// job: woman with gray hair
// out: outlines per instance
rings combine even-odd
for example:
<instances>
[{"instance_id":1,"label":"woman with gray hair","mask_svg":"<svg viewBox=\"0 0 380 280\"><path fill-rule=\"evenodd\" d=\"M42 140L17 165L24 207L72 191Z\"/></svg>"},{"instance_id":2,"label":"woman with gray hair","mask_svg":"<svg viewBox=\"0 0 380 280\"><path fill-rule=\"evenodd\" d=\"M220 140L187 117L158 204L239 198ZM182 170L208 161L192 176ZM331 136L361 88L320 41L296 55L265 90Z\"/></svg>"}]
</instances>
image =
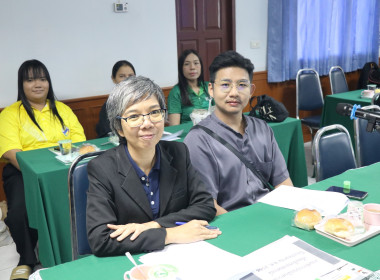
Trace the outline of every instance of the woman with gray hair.
<instances>
[{"instance_id":1,"label":"woman with gray hair","mask_svg":"<svg viewBox=\"0 0 380 280\"><path fill-rule=\"evenodd\" d=\"M190 161L188 149L183 143L160 141L164 128L166 113L165 101L161 88L149 79L141 76L131 77L115 86L107 101L107 112L111 128L120 138L120 145L103 153L88 164L89 184L87 203L87 230L90 247L95 255L100 256L122 255L126 252L147 252L163 249L166 244L175 243L188 243L217 237L221 233L218 229L212 230L206 227L214 217L216 212L211 195L207 191ZM185 222L184 225L176 226L176 222Z\"/></svg>"}]
</instances>

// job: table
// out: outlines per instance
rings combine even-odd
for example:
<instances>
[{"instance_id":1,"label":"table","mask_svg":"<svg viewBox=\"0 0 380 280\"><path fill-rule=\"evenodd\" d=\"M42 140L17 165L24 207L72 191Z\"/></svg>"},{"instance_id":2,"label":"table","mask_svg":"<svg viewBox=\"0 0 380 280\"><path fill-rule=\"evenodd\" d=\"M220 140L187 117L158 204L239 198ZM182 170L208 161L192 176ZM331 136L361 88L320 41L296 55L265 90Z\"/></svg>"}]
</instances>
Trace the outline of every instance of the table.
<instances>
[{"instance_id":1,"label":"table","mask_svg":"<svg viewBox=\"0 0 380 280\"><path fill-rule=\"evenodd\" d=\"M39 237L39 255L40 261L44 267L48 267L67 262L72 260L71 254L70 223L68 192L68 180L67 180L69 165L65 165L55 159L53 154L47 148L36 150L28 151L17 153L17 159L23 174L25 189L26 204L30 227L37 229ZM291 177L295 185L301 187L307 185L307 173L300 120L289 118L281 123L273 123L269 125L273 128L274 133L288 166ZM191 128L192 124L184 124L178 126L168 127L164 129L173 132L184 128L184 132L179 141L183 141L184 137ZM107 137L93 140L87 141L103 149L108 149L114 146L112 144L101 146L100 144L108 141Z\"/></svg>"},{"instance_id":2,"label":"table","mask_svg":"<svg viewBox=\"0 0 380 280\"><path fill-rule=\"evenodd\" d=\"M315 231L307 231L290 226L293 215L293 210L281 208L260 203L255 204L233 211L217 217L211 224L219 227L223 233L216 239L207 241L218 247L238 255L243 256L268 244L286 235L295 236L316 247L326 252L370 270L380 270L379 256L380 246L380 234L353 247L348 247L316 233ZM90 256L79 260L56 266L40 272L43 279L48 280L61 279L64 274L64 279L121 279L124 272L129 270L132 266L125 256L101 258ZM380 190L379 186L380 176L380 162L366 167L348 171L339 175L306 187L315 190L325 190L331 185L342 185L344 180L350 180L352 188L363 190L369 193L364 203L380 202ZM141 255L134 255L136 260Z\"/></svg>"},{"instance_id":3,"label":"table","mask_svg":"<svg viewBox=\"0 0 380 280\"><path fill-rule=\"evenodd\" d=\"M341 124L349 131L353 145L355 148L354 141L354 130L353 121L347 116L343 116L336 113L336 107L338 103L347 103L361 105L361 107L371 105L371 99L367 98L361 98L360 95L363 90L356 90L348 92L329 95L328 94L325 98L321 122L321 127L322 127L334 124Z\"/></svg>"}]
</instances>

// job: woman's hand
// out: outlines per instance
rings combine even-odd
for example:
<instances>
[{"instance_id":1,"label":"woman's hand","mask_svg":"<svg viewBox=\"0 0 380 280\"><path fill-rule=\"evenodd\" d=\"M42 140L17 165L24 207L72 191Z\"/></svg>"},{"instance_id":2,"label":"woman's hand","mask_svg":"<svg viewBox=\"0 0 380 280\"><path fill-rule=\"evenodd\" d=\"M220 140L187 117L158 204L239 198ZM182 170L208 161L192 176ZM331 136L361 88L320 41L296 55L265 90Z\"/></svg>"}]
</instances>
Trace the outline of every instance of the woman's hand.
<instances>
[{"instance_id":1,"label":"woman's hand","mask_svg":"<svg viewBox=\"0 0 380 280\"><path fill-rule=\"evenodd\" d=\"M161 227L157 222L153 221L141 224L135 223L131 223L123 225L119 225L107 224L107 227L115 231L110 234L111 239L112 238L117 238L118 241L121 241L131 234L133 235L130 238L131 241L135 240L141 233L149 229L155 228L159 228Z\"/></svg>"},{"instance_id":2,"label":"woman's hand","mask_svg":"<svg viewBox=\"0 0 380 280\"><path fill-rule=\"evenodd\" d=\"M222 233L219 229L212 230L204 227L208 225L207 221L199 220L193 220L185 224L172 228L166 228L167 234L165 241L165 244L178 243L188 243L215 238Z\"/></svg>"}]
</instances>

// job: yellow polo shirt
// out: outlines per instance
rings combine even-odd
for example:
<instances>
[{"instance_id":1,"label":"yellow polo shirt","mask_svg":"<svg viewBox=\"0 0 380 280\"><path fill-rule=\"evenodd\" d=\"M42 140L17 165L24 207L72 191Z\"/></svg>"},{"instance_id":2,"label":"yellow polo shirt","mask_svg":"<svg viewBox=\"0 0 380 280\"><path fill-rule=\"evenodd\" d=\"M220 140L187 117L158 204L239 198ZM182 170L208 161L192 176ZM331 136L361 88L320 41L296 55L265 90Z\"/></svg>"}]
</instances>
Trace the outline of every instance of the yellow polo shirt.
<instances>
[{"instance_id":1,"label":"yellow polo shirt","mask_svg":"<svg viewBox=\"0 0 380 280\"><path fill-rule=\"evenodd\" d=\"M30 118L21 102L22 101L18 101L13 104L5 108L0 114L0 158L6 152L13 149L20 149L24 151L55 146L59 140L70 139L74 142L86 141L83 129L76 116L69 107L61 102L56 101L56 108L64 122L66 128L63 129L59 119L54 116L50 109L49 102L47 102L46 106L40 111L33 108L35 119L42 129L42 131L36 126Z\"/></svg>"}]
</instances>

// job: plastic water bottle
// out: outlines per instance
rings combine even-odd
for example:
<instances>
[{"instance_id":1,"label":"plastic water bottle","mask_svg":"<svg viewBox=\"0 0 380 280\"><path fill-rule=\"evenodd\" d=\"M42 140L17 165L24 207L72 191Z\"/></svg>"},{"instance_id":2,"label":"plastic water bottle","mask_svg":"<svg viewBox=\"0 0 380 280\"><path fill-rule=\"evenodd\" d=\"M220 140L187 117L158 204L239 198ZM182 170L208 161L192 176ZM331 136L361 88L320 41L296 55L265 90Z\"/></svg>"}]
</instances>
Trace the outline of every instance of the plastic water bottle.
<instances>
[{"instance_id":1,"label":"plastic water bottle","mask_svg":"<svg viewBox=\"0 0 380 280\"><path fill-rule=\"evenodd\" d=\"M351 201L348 203L347 210L347 217L353 225L355 229L355 234L360 234L365 232L364 218L363 214L364 208L363 203L359 201Z\"/></svg>"}]
</instances>

